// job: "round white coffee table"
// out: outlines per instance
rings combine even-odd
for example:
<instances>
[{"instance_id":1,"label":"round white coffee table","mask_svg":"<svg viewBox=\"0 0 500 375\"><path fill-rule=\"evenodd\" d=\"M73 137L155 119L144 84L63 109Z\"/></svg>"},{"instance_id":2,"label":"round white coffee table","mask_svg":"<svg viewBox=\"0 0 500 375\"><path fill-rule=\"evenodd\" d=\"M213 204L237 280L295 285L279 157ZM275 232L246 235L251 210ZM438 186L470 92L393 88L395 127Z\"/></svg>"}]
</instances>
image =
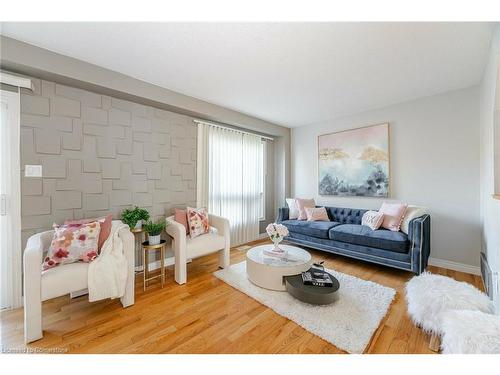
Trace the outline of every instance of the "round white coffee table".
<instances>
[{"instance_id":1,"label":"round white coffee table","mask_svg":"<svg viewBox=\"0 0 500 375\"><path fill-rule=\"evenodd\" d=\"M306 251L300 248L288 245L280 245L280 248L287 250L287 256L284 258L279 258L267 255L262 251L273 249L274 245L263 245L252 248L246 253L246 269L249 280L256 285L268 289L282 291L286 290L284 276L296 275L308 270L312 264L312 259L310 254Z\"/></svg>"}]
</instances>

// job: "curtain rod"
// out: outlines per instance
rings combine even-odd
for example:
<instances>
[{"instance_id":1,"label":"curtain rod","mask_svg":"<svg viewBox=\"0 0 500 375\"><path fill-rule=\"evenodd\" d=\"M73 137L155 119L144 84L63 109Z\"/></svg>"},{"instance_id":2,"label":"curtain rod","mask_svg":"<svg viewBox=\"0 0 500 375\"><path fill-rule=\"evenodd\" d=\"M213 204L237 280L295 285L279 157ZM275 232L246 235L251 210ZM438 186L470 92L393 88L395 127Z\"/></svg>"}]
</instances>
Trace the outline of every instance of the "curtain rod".
<instances>
[{"instance_id":1,"label":"curtain rod","mask_svg":"<svg viewBox=\"0 0 500 375\"><path fill-rule=\"evenodd\" d=\"M194 119L194 122L197 123L209 125L214 126L221 128L240 132L240 133L252 135L261 137L263 139L274 141L274 138L267 136L262 135L258 133L250 132L231 127L207 121L206 120Z\"/></svg>"},{"instance_id":2,"label":"curtain rod","mask_svg":"<svg viewBox=\"0 0 500 375\"><path fill-rule=\"evenodd\" d=\"M14 75L2 70L0 70L0 83L9 85L22 88L26 88L32 91L34 90L34 87L32 82L31 79L24 77L16 75Z\"/></svg>"}]
</instances>

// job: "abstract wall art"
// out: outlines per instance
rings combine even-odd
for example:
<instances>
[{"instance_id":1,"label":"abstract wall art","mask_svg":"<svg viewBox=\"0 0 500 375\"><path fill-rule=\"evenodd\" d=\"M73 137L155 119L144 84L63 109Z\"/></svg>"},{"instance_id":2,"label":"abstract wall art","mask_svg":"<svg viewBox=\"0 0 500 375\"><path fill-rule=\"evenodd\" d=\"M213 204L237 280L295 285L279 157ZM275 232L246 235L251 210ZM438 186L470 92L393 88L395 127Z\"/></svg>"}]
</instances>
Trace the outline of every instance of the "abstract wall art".
<instances>
[{"instance_id":1,"label":"abstract wall art","mask_svg":"<svg viewBox=\"0 0 500 375\"><path fill-rule=\"evenodd\" d=\"M333 196L389 197L389 175L390 171L389 156L389 123L360 128L322 135L318 136L318 161L319 183L319 195Z\"/></svg>"}]
</instances>

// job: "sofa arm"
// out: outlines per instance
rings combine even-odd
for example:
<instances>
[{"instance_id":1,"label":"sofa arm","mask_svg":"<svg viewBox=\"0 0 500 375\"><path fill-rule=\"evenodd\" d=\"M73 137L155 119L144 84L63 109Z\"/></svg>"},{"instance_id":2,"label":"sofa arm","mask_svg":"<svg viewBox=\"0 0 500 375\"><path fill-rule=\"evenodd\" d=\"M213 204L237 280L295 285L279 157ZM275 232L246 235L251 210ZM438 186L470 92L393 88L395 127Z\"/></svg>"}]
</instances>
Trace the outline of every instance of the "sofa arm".
<instances>
[{"instance_id":1,"label":"sofa arm","mask_svg":"<svg viewBox=\"0 0 500 375\"><path fill-rule=\"evenodd\" d=\"M287 207L282 207L278 209L278 215L276 219L276 222L279 223L286 220L289 220L289 208Z\"/></svg>"},{"instance_id":2,"label":"sofa arm","mask_svg":"<svg viewBox=\"0 0 500 375\"><path fill-rule=\"evenodd\" d=\"M429 214L425 214L410 221L408 237L411 242L411 257L412 271L417 274L422 273L427 267L431 249L430 241L431 231L431 219Z\"/></svg>"}]
</instances>

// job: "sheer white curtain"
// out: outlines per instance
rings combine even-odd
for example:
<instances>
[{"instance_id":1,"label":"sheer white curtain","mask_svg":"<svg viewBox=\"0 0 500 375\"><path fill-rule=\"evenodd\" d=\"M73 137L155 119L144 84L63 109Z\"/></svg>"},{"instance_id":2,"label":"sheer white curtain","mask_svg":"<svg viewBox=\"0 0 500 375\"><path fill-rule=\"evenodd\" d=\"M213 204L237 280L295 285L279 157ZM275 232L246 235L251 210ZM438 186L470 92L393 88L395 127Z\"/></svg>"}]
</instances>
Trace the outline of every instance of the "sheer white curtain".
<instances>
[{"instance_id":1,"label":"sheer white curtain","mask_svg":"<svg viewBox=\"0 0 500 375\"><path fill-rule=\"evenodd\" d=\"M259 136L243 133L238 131L204 123L198 123L198 155L197 204L201 207L206 207L210 213L222 216L229 220L231 229L231 246L238 245L258 238L259 232L260 182L263 171L263 163L261 149L261 140Z\"/></svg>"}]
</instances>

